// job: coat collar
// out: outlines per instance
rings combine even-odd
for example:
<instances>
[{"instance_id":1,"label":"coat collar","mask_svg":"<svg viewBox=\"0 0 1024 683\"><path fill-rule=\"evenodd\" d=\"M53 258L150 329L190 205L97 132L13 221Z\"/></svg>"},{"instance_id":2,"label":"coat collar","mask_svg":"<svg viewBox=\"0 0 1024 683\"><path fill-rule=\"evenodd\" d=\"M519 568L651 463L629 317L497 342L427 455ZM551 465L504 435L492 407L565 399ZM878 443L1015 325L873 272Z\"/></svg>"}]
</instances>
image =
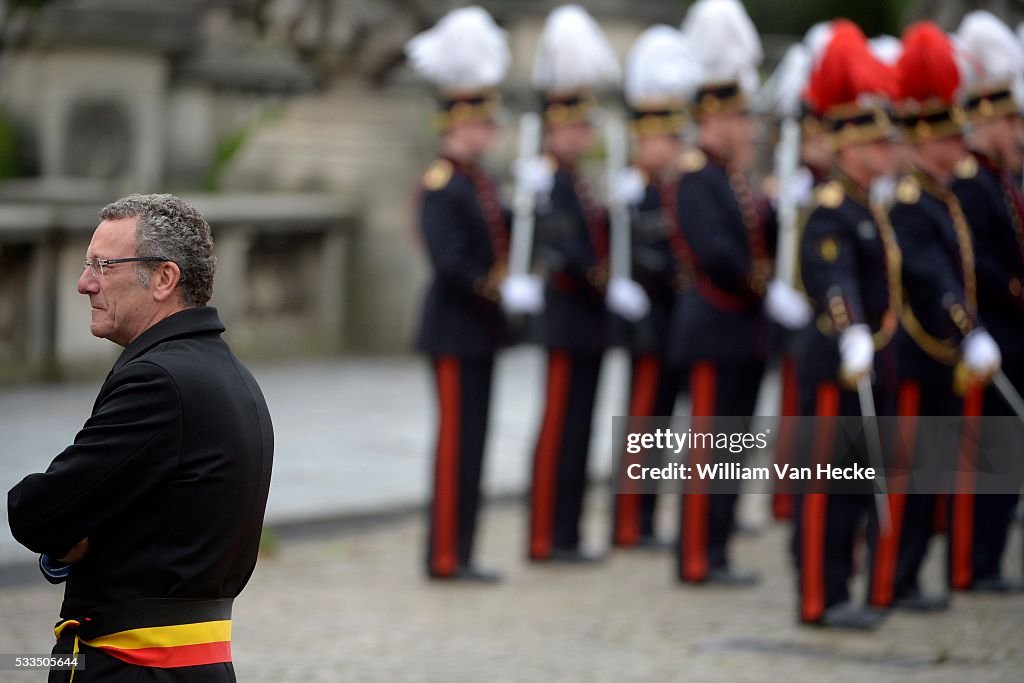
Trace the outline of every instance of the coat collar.
<instances>
[{"instance_id":1,"label":"coat collar","mask_svg":"<svg viewBox=\"0 0 1024 683\"><path fill-rule=\"evenodd\" d=\"M995 159L977 150L971 149L970 153L976 158L978 167L986 170L997 177L1001 176L1005 171L1001 165L997 163Z\"/></svg>"},{"instance_id":2,"label":"coat collar","mask_svg":"<svg viewBox=\"0 0 1024 683\"><path fill-rule=\"evenodd\" d=\"M226 330L215 308L211 307L193 307L178 312L156 323L147 329L127 346L116 361L111 371L113 373L157 344L173 338L201 333L222 333Z\"/></svg>"}]
</instances>

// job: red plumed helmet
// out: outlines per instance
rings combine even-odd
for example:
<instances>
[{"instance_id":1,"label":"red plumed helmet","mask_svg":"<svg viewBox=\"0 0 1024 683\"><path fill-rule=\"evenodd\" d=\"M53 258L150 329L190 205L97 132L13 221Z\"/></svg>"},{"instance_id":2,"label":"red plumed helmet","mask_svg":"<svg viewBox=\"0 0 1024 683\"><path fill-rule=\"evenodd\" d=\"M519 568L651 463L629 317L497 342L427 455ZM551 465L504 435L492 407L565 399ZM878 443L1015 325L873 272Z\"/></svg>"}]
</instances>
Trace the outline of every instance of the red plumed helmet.
<instances>
[{"instance_id":1,"label":"red plumed helmet","mask_svg":"<svg viewBox=\"0 0 1024 683\"><path fill-rule=\"evenodd\" d=\"M903 51L897 64L899 99L897 103L898 114L906 136L912 141L962 134L965 117L957 103L962 79L955 46L949 36L932 22L922 21L907 27L902 39Z\"/></svg>"},{"instance_id":2,"label":"red plumed helmet","mask_svg":"<svg viewBox=\"0 0 1024 683\"><path fill-rule=\"evenodd\" d=\"M947 34L932 22L924 21L910 25L902 36L903 50L897 65L899 96L900 100L913 100L924 103L935 98L948 105L954 103L961 81L953 44Z\"/></svg>"},{"instance_id":3,"label":"red plumed helmet","mask_svg":"<svg viewBox=\"0 0 1024 683\"><path fill-rule=\"evenodd\" d=\"M845 18L832 22L832 34L813 67L804 97L816 114L821 117L826 131L832 134L838 144L871 141L890 137L892 133L891 121L883 109L883 100L891 99L896 93L894 86L895 76L893 70L874 56L866 38L858 26Z\"/></svg>"},{"instance_id":4,"label":"red plumed helmet","mask_svg":"<svg viewBox=\"0 0 1024 683\"><path fill-rule=\"evenodd\" d=\"M832 35L820 58L812 71L804 97L818 115L825 115L835 107L856 103L866 95L874 95L889 99L897 96L894 71L874 56L863 33L857 25L845 18L833 21Z\"/></svg>"}]
</instances>

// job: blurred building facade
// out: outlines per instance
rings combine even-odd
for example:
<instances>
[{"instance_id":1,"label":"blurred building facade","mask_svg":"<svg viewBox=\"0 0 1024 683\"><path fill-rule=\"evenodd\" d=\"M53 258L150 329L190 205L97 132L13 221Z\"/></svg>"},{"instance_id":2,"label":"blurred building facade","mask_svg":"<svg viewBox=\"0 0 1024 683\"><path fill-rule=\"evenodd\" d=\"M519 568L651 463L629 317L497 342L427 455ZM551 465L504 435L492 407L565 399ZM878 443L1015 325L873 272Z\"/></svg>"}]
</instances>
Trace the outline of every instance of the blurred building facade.
<instances>
[{"instance_id":1,"label":"blurred building facade","mask_svg":"<svg viewBox=\"0 0 1024 683\"><path fill-rule=\"evenodd\" d=\"M214 227L220 265L214 302L230 327L233 342L248 355L326 352L341 348L347 276L346 257L355 227L354 212L341 193L223 192L223 173L251 129L267 119L288 99L317 88L317 70L290 49L259 39L246 3L182 0L172 3L149 0L60 0L7 13L3 28L2 117L5 180L0 186L0 381L102 372L119 349L87 335L89 311L75 285L100 206L130 192L175 192L195 201Z\"/></svg>"},{"instance_id":2,"label":"blurred building facade","mask_svg":"<svg viewBox=\"0 0 1024 683\"><path fill-rule=\"evenodd\" d=\"M462 2L409 0L52 0L34 3L7 2L0 40L0 175L7 178L0 186L0 381L33 376L60 376L103 365L117 350L86 335L88 312L74 286L99 206L128 192L172 191L193 199L209 212L221 258L214 304L223 310L236 348L248 355L307 354L340 351L390 353L408 350L426 270L412 215L418 176L434 155L433 94L403 66L404 41ZM515 114L535 105L528 84L534 46L545 14L560 3L549 0L486 0L481 2L509 32L515 59L505 97L511 115L502 147L490 161L504 179L516 147ZM799 35L816 20L839 15L853 16L871 32L899 26L930 2L851 2L847 0L795 0L780 14L777 2L748 2L755 20L765 33ZM605 28L620 56L642 29L656 22L679 24L687 3L658 0L583 0ZM786 39L767 35L767 50L781 55ZM963 13L940 2L951 23ZM1019 12L1016 1L1003 0L1005 13Z\"/></svg>"}]
</instances>

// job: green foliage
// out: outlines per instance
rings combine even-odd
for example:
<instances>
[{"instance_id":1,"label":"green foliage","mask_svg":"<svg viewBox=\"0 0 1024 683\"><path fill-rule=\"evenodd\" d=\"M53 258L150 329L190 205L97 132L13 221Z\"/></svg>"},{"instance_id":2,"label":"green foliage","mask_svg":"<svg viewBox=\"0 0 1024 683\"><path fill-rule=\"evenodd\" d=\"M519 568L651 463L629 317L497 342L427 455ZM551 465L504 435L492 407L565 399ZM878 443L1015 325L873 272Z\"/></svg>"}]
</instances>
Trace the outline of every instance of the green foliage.
<instances>
[{"instance_id":1,"label":"green foliage","mask_svg":"<svg viewBox=\"0 0 1024 683\"><path fill-rule=\"evenodd\" d=\"M280 551L280 540L278 535L273 528L265 526L262 531L259 548L259 557L269 559L277 557Z\"/></svg>"},{"instance_id":2,"label":"green foliage","mask_svg":"<svg viewBox=\"0 0 1024 683\"><path fill-rule=\"evenodd\" d=\"M53 4L52 0L14 0L10 3L12 8L19 9L23 8L37 10L48 4Z\"/></svg>"},{"instance_id":3,"label":"green foliage","mask_svg":"<svg viewBox=\"0 0 1024 683\"><path fill-rule=\"evenodd\" d=\"M914 0L787 0L783 3L776 0L742 0L761 34L802 35L815 23L839 17L846 17L858 24L869 37L883 33L900 35L903 27L902 21L909 7L914 4Z\"/></svg>"},{"instance_id":4,"label":"green foliage","mask_svg":"<svg viewBox=\"0 0 1024 683\"><path fill-rule=\"evenodd\" d=\"M249 125L226 136L218 145L204 182L204 190L214 192L220 190L224 174L252 134L253 126Z\"/></svg>"},{"instance_id":5,"label":"green foliage","mask_svg":"<svg viewBox=\"0 0 1024 683\"><path fill-rule=\"evenodd\" d=\"M214 193L221 189L225 173L241 151L251 139L258 128L267 123L279 119L282 111L279 106L262 113L249 123L224 137L217 147L203 184L203 189Z\"/></svg>"}]
</instances>

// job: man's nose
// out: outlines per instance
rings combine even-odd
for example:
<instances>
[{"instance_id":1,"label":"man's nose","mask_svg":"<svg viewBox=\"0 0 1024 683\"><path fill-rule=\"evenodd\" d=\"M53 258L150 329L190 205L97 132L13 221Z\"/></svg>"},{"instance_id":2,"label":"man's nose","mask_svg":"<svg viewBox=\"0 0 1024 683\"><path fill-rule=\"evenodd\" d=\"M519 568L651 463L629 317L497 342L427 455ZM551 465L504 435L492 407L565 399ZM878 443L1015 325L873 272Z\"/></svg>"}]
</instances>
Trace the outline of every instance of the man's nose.
<instances>
[{"instance_id":1,"label":"man's nose","mask_svg":"<svg viewBox=\"0 0 1024 683\"><path fill-rule=\"evenodd\" d=\"M85 295L95 293L99 291L98 280L89 267L85 267L78 281L77 286L78 293Z\"/></svg>"}]
</instances>

